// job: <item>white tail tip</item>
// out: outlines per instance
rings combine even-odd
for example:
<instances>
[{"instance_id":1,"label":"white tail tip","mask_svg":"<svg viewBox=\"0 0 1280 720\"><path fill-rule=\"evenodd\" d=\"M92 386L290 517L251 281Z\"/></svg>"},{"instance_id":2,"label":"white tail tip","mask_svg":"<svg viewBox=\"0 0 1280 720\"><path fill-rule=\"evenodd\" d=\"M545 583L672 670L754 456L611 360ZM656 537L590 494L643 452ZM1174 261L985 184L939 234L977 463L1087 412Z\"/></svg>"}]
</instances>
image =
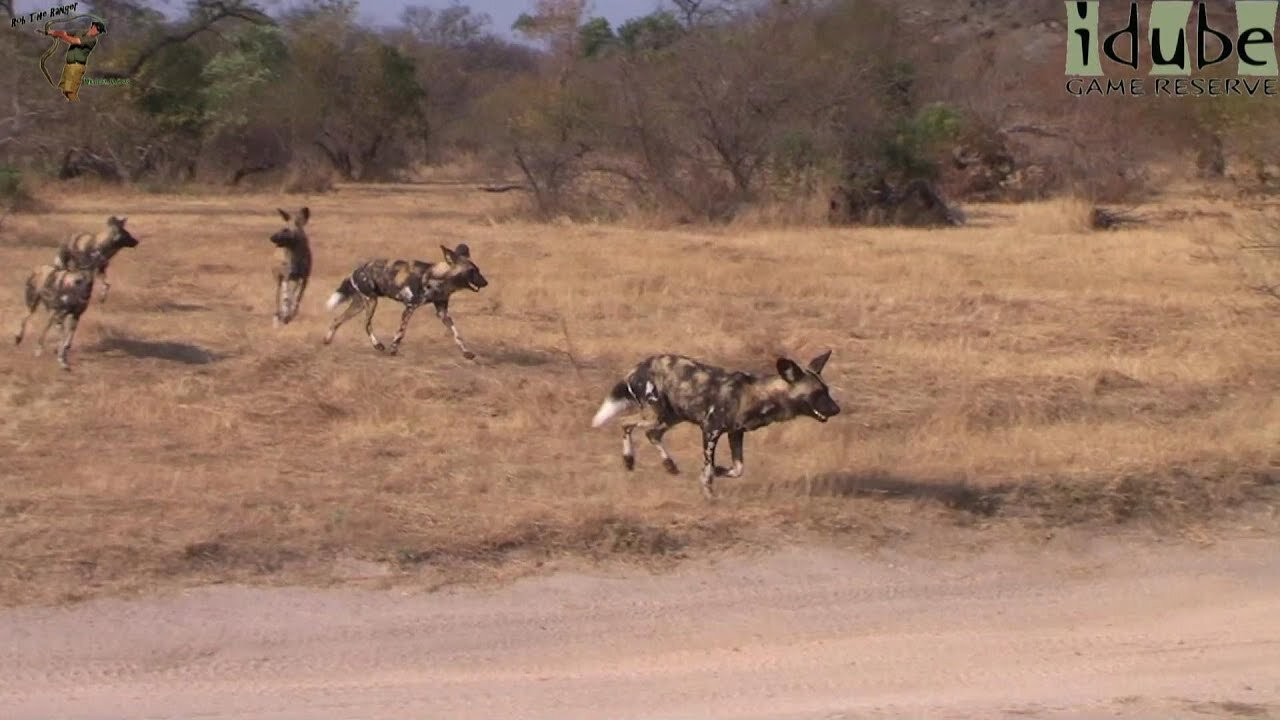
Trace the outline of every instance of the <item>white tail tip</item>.
<instances>
[{"instance_id":1,"label":"white tail tip","mask_svg":"<svg viewBox=\"0 0 1280 720\"><path fill-rule=\"evenodd\" d=\"M606 399L595 415L592 421L592 427L596 428L600 427L615 417L621 414L630 406L629 402L622 400Z\"/></svg>"},{"instance_id":2,"label":"white tail tip","mask_svg":"<svg viewBox=\"0 0 1280 720\"><path fill-rule=\"evenodd\" d=\"M329 310L333 310L344 301L345 297L341 292L334 292L329 298L326 304L326 308Z\"/></svg>"}]
</instances>

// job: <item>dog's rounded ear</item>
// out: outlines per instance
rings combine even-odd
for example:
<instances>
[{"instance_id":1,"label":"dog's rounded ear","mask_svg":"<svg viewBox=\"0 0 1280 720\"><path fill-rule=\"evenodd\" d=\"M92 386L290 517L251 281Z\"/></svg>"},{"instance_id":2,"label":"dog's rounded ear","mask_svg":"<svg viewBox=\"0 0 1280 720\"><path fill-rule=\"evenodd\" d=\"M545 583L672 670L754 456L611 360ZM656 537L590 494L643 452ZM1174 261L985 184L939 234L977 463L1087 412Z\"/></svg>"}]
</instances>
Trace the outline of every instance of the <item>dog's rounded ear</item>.
<instances>
[{"instance_id":1,"label":"dog's rounded ear","mask_svg":"<svg viewBox=\"0 0 1280 720\"><path fill-rule=\"evenodd\" d=\"M121 216L118 221L119 226L123 228L124 227L127 220L127 216Z\"/></svg>"},{"instance_id":2,"label":"dog's rounded ear","mask_svg":"<svg viewBox=\"0 0 1280 720\"><path fill-rule=\"evenodd\" d=\"M470 258L470 253L468 245L464 243L460 243L455 249L454 252L457 256Z\"/></svg>"},{"instance_id":3,"label":"dog's rounded ear","mask_svg":"<svg viewBox=\"0 0 1280 720\"><path fill-rule=\"evenodd\" d=\"M122 220L113 215L108 217L107 224L110 226L119 226L122 222Z\"/></svg>"},{"instance_id":4,"label":"dog's rounded ear","mask_svg":"<svg viewBox=\"0 0 1280 720\"><path fill-rule=\"evenodd\" d=\"M803 370L793 361L784 357L777 358L776 367L779 375L790 384L794 384L802 379L804 375Z\"/></svg>"},{"instance_id":5,"label":"dog's rounded ear","mask_svg":"<svg viewBox=\"0 0 1280 720\"><path fill-rule=\"evenodd\" d=\"M299 225L305 224L309 220L310 214L309 207L305 206L300 209L298 217L299 217Z\"/></svg>"},{"instance_id":6,"label":"dog's rounded ear","mask_svg":"<svg viewBox=\"0 0 1280 720\"><path fill-rule=\"evenodd\" d=\"M289 222L291 219L291 215L287 212L282 209L277 208L278 213L281 215L285 222Z\"/></svg>"},{"instance_id":7,"label":"dog's rounded ear","mask_svg":"<svg viewBox=\"0 0 1280 720\"><path fill-rule=\"evenodd\" d=\"M816 374L821 374L821 373L832 353L830 349L814 358L809 362L808 366L809 370Z\"/></svg>"},{"instance_id":8,"label":"dog's rounded ear","mask_svg":"<svg viewBox=\"0 0 1280 720\"><path fill-rule=\"evenodd\" d=\"M453 250L451 250L442 244L440 247L447 263L453 264L456 260L456 256Z\"/></svg>"}]
</instances>

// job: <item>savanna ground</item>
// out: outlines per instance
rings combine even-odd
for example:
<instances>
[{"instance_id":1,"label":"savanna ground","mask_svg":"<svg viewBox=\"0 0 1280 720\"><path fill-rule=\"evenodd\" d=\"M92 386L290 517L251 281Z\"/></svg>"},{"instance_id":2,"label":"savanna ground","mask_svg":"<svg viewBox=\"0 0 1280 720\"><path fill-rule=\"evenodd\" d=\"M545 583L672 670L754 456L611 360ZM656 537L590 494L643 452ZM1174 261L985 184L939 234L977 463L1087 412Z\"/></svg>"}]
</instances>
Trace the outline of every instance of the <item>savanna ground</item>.
<instances>
[{"instance_id":1,"label":"savanna ground","mask_svg":"<svg viewBox=\"0 0 1280 720\"><path fill-rule=\"evenodd\" d=\"M968 227L946 230L775 228L764 225L664 229L582 224L531 225L511 218L511 196L478 193L469 185L349 186L321 196L130 194L89 187L44 197L48 212L10 216L0 230L6 333L22 318L21 283L67 232L99 228L108 214L124 214L141 243L112 262L110 297L83 317L66 374L25 345L0 352L0 600L6 605L69 600L217 581L326 583L370 576L421 583L521 574L563 557L664 563L715 549L770 546L800 537L864 546L935 537L938 550L1035 536L1068 523L1103 529L1126 520L1192 534L1239 510L1270 512L1280 471L1280 345L1274 306L1243 288L1230 260L1239 208L1228 203L1167 199L1152 205L1153 223L1115 232L1090 232L1085 206L1073 202L971 207ZM730 367L770 372L779 353L804 361L829 347L835 351L824 372L844 413L825 425L803 419L748 435L745 478L719 481L719 500L706 504L698 491L697 429L682 425L667 436L683 475L665 475L652 448L640 441L636 472L623 471L617 426L593 431L588 422L611 383L647 353L678 352ZM430 311L417 313L398 357L374 352L354 319L324 348L325 299L359 259L376 256L440 259L440 246L466 242L491 285L478 294L456 294L451 310L477 361L465 361ZM275 209L310 205L315 269L297 321L273 330L270 234L282 225ZM375 321L380 335L394 333L400 307L384 300Z\"/></svg>"}]
</instances>

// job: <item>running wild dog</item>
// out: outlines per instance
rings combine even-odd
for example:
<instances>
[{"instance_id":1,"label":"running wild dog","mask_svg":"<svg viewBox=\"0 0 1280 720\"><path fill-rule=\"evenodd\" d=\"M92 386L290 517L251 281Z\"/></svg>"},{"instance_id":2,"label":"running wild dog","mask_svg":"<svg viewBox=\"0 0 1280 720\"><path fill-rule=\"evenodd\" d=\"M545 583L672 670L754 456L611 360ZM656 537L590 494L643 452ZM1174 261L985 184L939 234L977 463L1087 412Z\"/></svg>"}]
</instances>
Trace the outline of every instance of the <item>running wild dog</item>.
<instances>
[{"instance_id":1,"label":"running wild dog","mask_svg":"<svg viewBox=\"0 0 1280 720\"><path fill-rule=\"evenodd\" d=\"M25 300L28 311L15 337L15 344L21 344L25 335L27 324L41 304L51 312L49 318L37 341L35 352L37 356L41 355L47 333L56 321L61 325L63 338L57 356L58 363L65 370L70 370L67 355L81 315L85 312L91 300L95 273L92 269L64 270L51 265L43 265L34 269L26 281Z\"/></svg>"},{"instance_id":2,"label":"running wild dog","mask_svg":"<svg viewBox=\"0 0 1280 720\"><path fill-rule=\"evenodd\" d=\"M324 344L329 344L340 326L364 309L365 315L365 329L374 349L394 355L404 338L408 322L417 308L428 303L433 304L436 314L452 334L456 344L466 359L474 359L475 354L468 350L448 310L450 296L465 287L477 293L489 284L474 261L466 244L459 244L454 250L441 246L445 261L436 263L404 260L376 259L362 263L343 281L327 302L327 308L332 311L344 302L351 301L349 307L332 321L324 339ZM374 334L372 324L379 297L390 299L405 305L399 327L388 349Z\"/></svg>"},{"instance_id":3,"label":"running wild dog","mask_svg":"<svg viewBox=\"0 0 1280 720\"><path fill-rule=\"evenodd\" d=\"M270 236L270 240L278 249L278 261L274 268L276 287L276 308L272 325L279 327L290 322L296 316L311 273L312 256L308 238L304 228L310 217L309 207L302 207L294 217L281 208L277 210L286 223L293 223Z\"/></svg>"},{"instance_id":4,"label":"running wild dog","mask_svg":"<svg viewBox=\"0 0 1280 720\"><path fill-rule=\"evenodd\" d=\"M811 360L805 369L786 357L776 359L777 377L766 378L750 373L726 370L683 356L670 354L654 355L643 360L612 388L592 420L592 427L600 427L622 413L651 410L653 420L630 419L622 425L624 466L630 472L635 466L632 434L637 428L644 429L647 440L657 449L669 474L680 472L661 439L672 426L685 422L697 424L702 432L704 462L700 481L705 497L712 498L714 477L741 478L744 467L744 433L804 415L823 423L840 412L820 374L831 354L829 350ZM719 439L727 433L734 466L730 470L715 465L715 452Z\"/></svg>"},{"instance_id":5,"label":"running wild dog","mask_svg":"<svg viewBox=\"0 0 1280 720\"><path fill-rule=\"evenodd\" d=\"M139 243L125 227L127 216L118 218L112 216L107 219L107 227L105 231L97 233L77 233L65 241L60 247L54 261L54 267L60 270L72 270L81 269L94 271L97 278L101 279L103 289L100 301L105 303L110 285L105 277L110 260L123 248L137 247Z\"/></svg>"}]
</instances>

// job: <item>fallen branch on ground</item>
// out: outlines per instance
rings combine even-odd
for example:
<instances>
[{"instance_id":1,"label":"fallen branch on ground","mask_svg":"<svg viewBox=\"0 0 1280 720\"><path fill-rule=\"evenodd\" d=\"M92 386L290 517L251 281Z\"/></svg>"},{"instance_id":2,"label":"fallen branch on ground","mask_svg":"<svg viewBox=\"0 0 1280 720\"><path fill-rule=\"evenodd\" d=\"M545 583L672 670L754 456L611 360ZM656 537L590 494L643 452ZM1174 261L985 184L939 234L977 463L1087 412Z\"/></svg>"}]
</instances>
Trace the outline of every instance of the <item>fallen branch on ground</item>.
<instances>
[{"instance_id":1,"label":"fallen branch on ground","mask_svg":"<svg viewBox=\"0 0 1280 720\"><path fill-rule=\"evenodd\" d=\"M526 190L525 185L520 183L506 183L502 184L479 185L476 189L486 192L498 193L507 192L513 190Z\"/></svg>"}]
</instances>

